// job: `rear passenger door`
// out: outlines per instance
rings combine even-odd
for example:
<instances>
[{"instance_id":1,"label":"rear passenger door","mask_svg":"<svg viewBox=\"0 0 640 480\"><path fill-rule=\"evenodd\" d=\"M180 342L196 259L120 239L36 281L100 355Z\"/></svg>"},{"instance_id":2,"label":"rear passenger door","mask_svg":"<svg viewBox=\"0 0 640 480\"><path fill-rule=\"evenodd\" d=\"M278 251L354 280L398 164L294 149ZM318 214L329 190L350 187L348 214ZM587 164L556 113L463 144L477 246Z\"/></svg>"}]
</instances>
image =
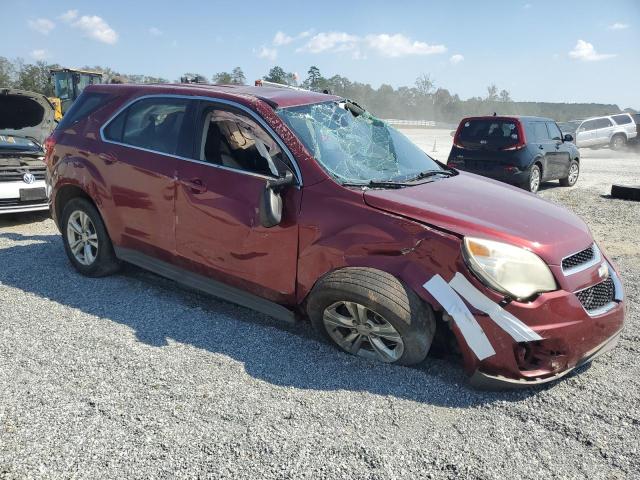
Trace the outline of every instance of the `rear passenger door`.
<instances>
[{"instance_id":1,"label":"rear passenger door","mask_svg":"<svg viewBox=\"0 0 640 480\"><path fill-rule=\"evenodd\" d=\"M609 143L615 127L610 119L606 118L602 118L597 120L597 132L596 136L598 145L605 145Z\"/></svg>"},{"instance_id":2,"label":"rear passenger door","mask_svg":"<svg viewBox=\"0 0 640 480\"><path fill-rule=\"evenodd\" d=\"M103 128L104 149L98 156L106 178L105 187L109 189L117 224L115 242L117 246L132 249L170 262L175 252L174 216L175 188L175 179L180 161L179 157L187 144L184 133L189 130L189 125L195 103L187 99L160 96L140 99L129 105Z\"/></svg>"},{"instance_id":3,"label":"rear passenger door","mask_svg":"<svg viewBox=\"0 0 640 480\"><path fill-rule=\"evenodd\" d=\"M197 117L191 161L183 161L178 171L176 207L176 240L179 259L190 270L275 302L286 303L295 297L298 237L297 219L302 191L294 186L282 191L283 209L282 223L268 229L261 225L259 217L259 200L268 179L280 176L288 169L293 170L283 146L259 119L237 106L202 100Z\"/></svg>"}]
</instances>

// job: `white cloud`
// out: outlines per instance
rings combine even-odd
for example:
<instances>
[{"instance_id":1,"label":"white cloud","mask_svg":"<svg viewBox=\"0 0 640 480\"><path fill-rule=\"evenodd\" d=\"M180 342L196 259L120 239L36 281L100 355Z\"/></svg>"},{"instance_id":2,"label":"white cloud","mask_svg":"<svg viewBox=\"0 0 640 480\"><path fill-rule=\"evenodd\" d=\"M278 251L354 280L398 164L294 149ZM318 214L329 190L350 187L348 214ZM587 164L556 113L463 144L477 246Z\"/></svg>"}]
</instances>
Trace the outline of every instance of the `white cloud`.
<instances>
[{"instance_id":1,"label":"white cloud","mask_svg":"<svg viewBox=\"0 0 640 480\"><path fill-rule=\"evenodd\" d=\"M460 54L455 54L451 56L449 60L451 64L455 65L460 63L460 62L464 61L464 56Z\"/></svg>"},{"instance_id":2,"label":"white cloud","mask_svg":"<svg viewBox=\"0 0 640 480\"><path fill-rule=\"evenodd\" d=\"M297 50L300 51L308 51L312 53L321 53L327 51L335 51L333 52L352 50L356 48L359 41L360 41L359 37L343 32L322 32L315 35L302 47Z\"/></svg>"},{"instance_id":3,"label":"white cloud","mask_svg":"<svg viewBox=\"0 0 640 480\"><path fill-rule=\"evenodd\" d=\"M43 60L47 58L48 54L46 50L42 49L36 49L30 52L31 56L36 60Z\"/></svg>"},{"instance_id":4,"label":"white cloud","mask_svg":"<svg viewBox=\"0 0 640 480\"><path fill-rule=\"evenodd\" d=\"M597 52L592 44L583 40L578 40L576 45L573 50L569 52L569 56L572 58L583 61L598 61L607 59L617 56L614 54L601 54L597 53Z\"/></svg>"},{"instance_id":5,"label":"white cloud","mask_svg":"<svg viewBox=\"0 0 640 480\"><path fill-rule=\"evenodd\" d=\"M446 52L446 47L443 45L432 45L419 41L413 41L409 38L401 34L396 34L392 35L386 34L380 34L376 35L367 35L366 40L368 46L378 51L381 55L389 57L398 57L410 55L428 55L442 53Z\"/></svg>"},{"instance_id":6,"label":"white cloud","mask_svg":"<svg viewBox=\"0 0 640 480\"><path fill-rule=\"evenodd\" d=\"M148 31L150 35L155 36L161 36L163 33L159 28L155 27L151 27Z\"/></svg>"},{"instance_id":7,"label":"white cloud","mask_svg":"<svg viewBox=\"0 0 640 480\"><path fill-rule=\"evenodd\" d=\"M58 18L63 21L68 23L74 20L78 17L78 10L68 10L68 11L59 16Z\"/></svg>"},{"instance_id":8,"label":"white cloud","mask_svg":"<svg viewBox=\"0 0 640 480\"><path fill-rule=\"evenodd\" d=\"M288 35L281 31L278 31L275 35L272 43L273 43L274 46L280 46L289 44L294 41L294 37L292 37Z\"/></svg>"},{"instance_id":9,"label":"white cloud","mask_svg":"<svg viewBox=\"0 0 640 480\"><path fill-rule=\"evenodd\" d=\"M366 49L373 50L386 57L398 57L410 55L428 55L446 52L446 47L442 45L432 45L419 41L415 41L401 34L372 34L362 37L344 32L321 32L314 35L301 47L296 50L300 52L320 53L327 52L350 52L354 59L361 59L367 57L361 50Z\"/></svg>"},{"instance_id":10,"label":"white cloud","mask_svg":"<svg viewBox=\"0 0 640 480\"><path fill-rule=\"evenodd\" d=\"M77 20L73 22L73 26L83 31L88 37L100 42L108 44L115 44L118 39L118 33L109 26L107 22L100 17L95 15L91 16L84 15Z\"/></svg>"},{"instance_id":11,"label":"white cloud","mask_svg":"<svg viewBox=\"0 0 640 480\"><path fill-rule=\"evenodd\" d=\"M621 30L628 29L630 25L626 24L617 22L607 27L611 30Z\"/></svg>"},{"instance_id":12,"label":"white cloud","mask_svg":"<svg viewBox=\"0 0 640 480\"><path fill-rule=\"evenodd\" d=\"M269 48L263 45L264 46L261 46L256 55L260 58L264 58L273 61L277 58L277 50L273 48Z\"/></svg>"},{"instance_id":13,"label":"white cloud","mask_svg":"<svg viewBox=\"0 0 640 480\"><path fill-rule=\"evenodd\" d=\"M56 27L54 22L48 19L44 18L39 18L35 20L28 20L28 24L31 29L43 34L46 35L52 30Z\"/></svg>"}]
</instances>

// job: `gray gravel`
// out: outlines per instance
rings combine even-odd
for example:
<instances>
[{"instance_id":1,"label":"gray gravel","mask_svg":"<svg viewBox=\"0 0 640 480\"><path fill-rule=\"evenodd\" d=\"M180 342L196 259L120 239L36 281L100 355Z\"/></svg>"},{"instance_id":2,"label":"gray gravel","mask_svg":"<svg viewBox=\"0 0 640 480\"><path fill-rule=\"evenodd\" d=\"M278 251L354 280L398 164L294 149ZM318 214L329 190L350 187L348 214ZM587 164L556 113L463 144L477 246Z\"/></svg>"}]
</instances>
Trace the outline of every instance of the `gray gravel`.
<instances>
[{"instance_id":1,"label":"gray gravel","mask_svg":"<svg viewBox=\"0 0 640 480\"><path fill-rule=\"evenodd\" d=\"M108 279L86 279L73 272L66 260L59 235L50 219L31 215L0 219L0 478L94 478L105 477L320 478L631 478L640 476L640 348L640 246L640 204L605 198L612 178L640 183L640 155L590 151L583 153L583 175L575 189L563 189L551 184L540 195L565 205L586 219L598 240L618 263L625 281L629 307L627 326L617 349L555 385L524 392L489 393L470 390L457 358L431 359L417 368L393 367L351 357L317 341L306 325L288 327L251 311L180 288L170 282L132 267Z\"/></svg>"}]
</instances>

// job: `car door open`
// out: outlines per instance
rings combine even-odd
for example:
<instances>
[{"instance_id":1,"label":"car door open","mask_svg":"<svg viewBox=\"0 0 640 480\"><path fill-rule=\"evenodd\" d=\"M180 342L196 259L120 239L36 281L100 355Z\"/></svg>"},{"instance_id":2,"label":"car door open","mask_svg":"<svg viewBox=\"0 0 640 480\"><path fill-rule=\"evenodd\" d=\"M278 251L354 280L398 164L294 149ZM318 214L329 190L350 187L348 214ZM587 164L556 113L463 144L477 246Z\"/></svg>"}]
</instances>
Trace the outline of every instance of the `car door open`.
<instances>
[{"instance_id":1,"label":"car door open","mask_svg":"<svg viewBox=\"0 0 640 480\"><path fill-rule=\"evenodd\" d=\"M176 242L178 256L190 269L268 299L286 303L295 297L298 234L297 219L301 191L292 185L295 180L287 165L288 160L278 142L253 118L235 108L203 101L199 111L194 144L193 161L183 161L178 170L178 184L176 200ZM267 192L270 201L281 202L280 217L264 225L264 204Z\"/></svg>"}]
</instances>

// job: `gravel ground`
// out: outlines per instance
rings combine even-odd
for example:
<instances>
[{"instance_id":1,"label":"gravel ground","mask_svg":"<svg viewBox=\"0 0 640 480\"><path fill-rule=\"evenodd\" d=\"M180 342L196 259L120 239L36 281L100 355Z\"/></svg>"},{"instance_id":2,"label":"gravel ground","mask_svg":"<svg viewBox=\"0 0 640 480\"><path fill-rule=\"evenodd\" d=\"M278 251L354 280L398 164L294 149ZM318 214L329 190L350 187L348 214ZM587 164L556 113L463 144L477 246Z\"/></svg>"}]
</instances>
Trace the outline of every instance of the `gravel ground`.
<instances>
[{"instance_id":1,"label":"gravel ground","mask_svg":"<svg viewBox=\"0 0 640 480\"><path fill-rule=\"evenodd\" d=\"M431 359L416 368L393 367L351 357L317 341L306 325L283 326L263 315L177 287L172 283L135 268L106 279L83 279L68 266L54 222L41 215L23 215L0 220L0 478L51 477L97 478L200 477L225 478L508 478L640 478L640 367L636 357L640 352L640 246L640 204L606 198L612 180L640 184L640 154L583 151L583 172L577 186L568 190L549 183L540 194L573 210L588 222L596 238L617 262L625 282L629 307L627 325L617 349L552 386L520 392L490 393L471 390L457 358ZM409 132L431 153L433 132ZM445 154L448 132L439 132L437 157Z\"/></svg>"}]
</instances>

